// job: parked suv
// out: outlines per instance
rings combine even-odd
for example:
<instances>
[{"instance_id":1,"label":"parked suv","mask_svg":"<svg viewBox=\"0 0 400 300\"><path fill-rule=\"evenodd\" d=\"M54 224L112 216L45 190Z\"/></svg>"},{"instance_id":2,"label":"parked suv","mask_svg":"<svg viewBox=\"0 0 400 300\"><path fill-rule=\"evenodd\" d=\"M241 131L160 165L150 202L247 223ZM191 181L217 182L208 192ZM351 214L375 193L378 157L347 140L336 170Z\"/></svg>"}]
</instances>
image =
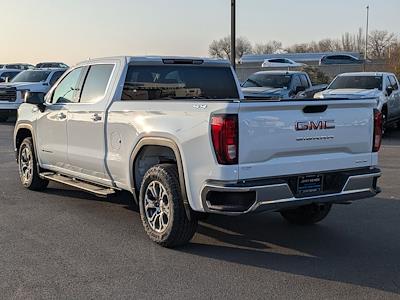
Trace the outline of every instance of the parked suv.
<instances>
[{"instance_id":1,"label":"parked suv","mask_svg":"<svg viewBox=\"0 0 400 300\"><path fill-rule=\"evenodd\" d=\"M23 71L14 77L11 82L0 84L0 122L3 122L7 120L11 114L15 113L23 101L26 93L28 92L39 93L46 93L62 75L67 69L35 69L33 70L27 70Z\"/></svg>"},{"instance_id":2,"label":"parked suv","mask_svg":"<svg viewBox=\"0 0 400 300\"><path fill-rule=\"evenodd\" d=\"M313 86L311 80L306 72L294 71L262 71L252 74L242 85L242 91L246 99L247 98L283 99L288 99L313 98L314 94L323 90L328 86L326 85L319 85Z\"/></svg>"},{"instance_id":3,"label":"parked suv","mask_svg":"<svg viewBox=\"0 0 400 300\"><path fill-rule=\"evenodd\" d=\"M321 58L320 63L320 65L342 64L363 64L365 60L359 59L351 55L345 54L336 54L334 55L327 55Z\"/></svg>"},{"instance_id":4,"label":"parked suv","mask_svg":"<svg viewBox=\"0 0 400 300\"><path fill-rule=\"evenodd\" d=\"M375 100L313 100L301 101L247 100L243 98L235 73L228 61L197 58L157 57L121 57L86 61L70 69L47 94L44 101L41 93L29 93L24 104L19 109L14 138L21 184L30 190L45 190L50 180L75 187L103 197L121 191L129 191L139 206L142 223L150 239L163 246L172 247L186 244L195 233L199 216L205 213L236 215L265 211L278 212L287 220L295 224L312 224L321 221L328 215L332 205L375 196L379 191L377 183L381 171L376 167L381 139L380 116L374 109Z\"/></svg>"}]
</instances>

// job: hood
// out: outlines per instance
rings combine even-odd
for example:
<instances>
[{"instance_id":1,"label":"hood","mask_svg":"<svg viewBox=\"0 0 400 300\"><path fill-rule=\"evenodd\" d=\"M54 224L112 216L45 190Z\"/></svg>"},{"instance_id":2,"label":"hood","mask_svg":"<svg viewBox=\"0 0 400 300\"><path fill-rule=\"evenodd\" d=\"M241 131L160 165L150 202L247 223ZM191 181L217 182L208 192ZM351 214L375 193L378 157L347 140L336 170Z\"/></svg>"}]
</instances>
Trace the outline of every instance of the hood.
<instances>
[{"instance_id":1,"label":"hood","mask_svg":"<svg viewBox=\"0 0 400 300\"><path fill-rule=\"evenodd\" d=\"M362 89L329 89L319 93L314 97L319 98L346 98L350 99L369 98L376 98L381 96L383 92L377 89L370 90Z\"/></svg>"},{"instance_id":2,"label":"hood","mask_svg":"<svg viewBox=\"0 0 400 300\"><path fill-rule=\"evenodd\" d=\"M50 87L47 85L43 85L43 83L42 82L36 83L21 82L15 83L9 82L11 83L4 83L0 84L0 89L5 87L6 88L15 88L18 90L28 90L38 92L43 92L47 91Z\"/></svg>"},{"instance_id":3,"label":"hood","mask_svg":"<svg viewBox=\"0 0 400 300\"><path fill-rule=\"evenodd\" d=\"M285 88L279 88L261 87L249 87L245 88L242 88L242 92L244 93L244 95L264 96L277 96L286 94L289 91Z\"/></svg>"}]
</instances>

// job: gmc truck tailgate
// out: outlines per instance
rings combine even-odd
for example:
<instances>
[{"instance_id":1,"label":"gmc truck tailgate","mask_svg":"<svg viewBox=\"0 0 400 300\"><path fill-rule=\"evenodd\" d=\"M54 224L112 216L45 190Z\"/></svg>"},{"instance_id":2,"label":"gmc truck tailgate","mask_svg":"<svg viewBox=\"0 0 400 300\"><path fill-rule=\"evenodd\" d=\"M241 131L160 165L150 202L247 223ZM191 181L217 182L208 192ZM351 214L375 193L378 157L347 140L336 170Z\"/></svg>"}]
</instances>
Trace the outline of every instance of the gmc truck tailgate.
<instances>
[{"instance_id":1,"label":"gmc truck tailgate","mask_svg":"<svg viewBox=\"0 0 400 300\"><path fill-rule=\"evenodd\" d=\"M264 101L244 102L240 103L239 122L239 179L246 179L272 177L285 175L315 173L333 170L340 170L360 168L376 165L375 161L377 155L372 153L373 143L374 117L373 109L375 100L328 100L326 101L292 101L272 102Z\"/></svg>"}]
</instances>

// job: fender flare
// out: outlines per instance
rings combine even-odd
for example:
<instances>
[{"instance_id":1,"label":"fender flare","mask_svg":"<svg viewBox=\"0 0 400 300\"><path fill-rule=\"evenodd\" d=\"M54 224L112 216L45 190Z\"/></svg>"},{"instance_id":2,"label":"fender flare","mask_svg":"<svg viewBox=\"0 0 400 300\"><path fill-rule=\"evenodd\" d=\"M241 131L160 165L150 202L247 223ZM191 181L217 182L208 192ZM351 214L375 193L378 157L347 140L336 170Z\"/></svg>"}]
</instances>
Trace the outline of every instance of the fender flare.
<instances>
[{"instance_id":1,"label":"fender flare","mask_svg":"<svg viewBox=\"0 0 400 300\"><path fill-rule=\"evenodd\" d=\"M180 188L181 190L182 199L186 214L189 220L192 218L193 212L191 208L188 199L184 171L181 154L179 148L176 143L172 140L167 138L161 137L142 137L136 145L131 153L129 167L130 165L129 174L130 181L132 185L132 191L136 201L138 204L138 200L136 190L136 185L134 173L134 164L137 157L143 147L148 146L160 146L170 148L173 152L176 158L179 177Z\"/></svg>"},{"instance_id":2,"label":"fender flare","mask_svg":"<svg viewBox=\"0 0 400 300\"><path fill-rule=\"evenodd\" d=\"M14 131L14 137L13 135L14 145L14 149L16 157L17 160L18 158L17 139L18 132L22 129L26 129L30 131L31 133L32 141L34 146L35 154L35 155L38 160L36 145L36 143L33 128L33 126L29 124L21 124L17 125Z\"/></svg>"}]
</instances>

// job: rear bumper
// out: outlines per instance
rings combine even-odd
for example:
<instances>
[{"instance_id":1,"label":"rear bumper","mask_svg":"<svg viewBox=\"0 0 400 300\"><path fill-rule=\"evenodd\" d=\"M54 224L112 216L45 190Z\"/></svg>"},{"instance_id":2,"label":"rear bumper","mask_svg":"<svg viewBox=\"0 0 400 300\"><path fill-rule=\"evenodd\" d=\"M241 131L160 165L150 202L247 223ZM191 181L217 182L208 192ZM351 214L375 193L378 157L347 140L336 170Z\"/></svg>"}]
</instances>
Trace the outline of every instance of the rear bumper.
<instances>
[{"instance_id":1,"label":"rear bumper","mask_svg":"<svg viewBox=\"0 0 400 300\"><path fill-rule=\"evenodd\" d=\"M297 197L287 178L276 178L237 183L236 184L220 182L210 182L205 185L202 192L202 201L205 212L231 215L239 215L253 212L272 211L276 211L305 205L315 203L340 203L358 200L373 197L381 191L377 186L378 179L381 175L380 170L376 168L369 169L349 170L334 173L343 177L343 182L338 191L305 197Z\"/></svg>"}]
</instances>

